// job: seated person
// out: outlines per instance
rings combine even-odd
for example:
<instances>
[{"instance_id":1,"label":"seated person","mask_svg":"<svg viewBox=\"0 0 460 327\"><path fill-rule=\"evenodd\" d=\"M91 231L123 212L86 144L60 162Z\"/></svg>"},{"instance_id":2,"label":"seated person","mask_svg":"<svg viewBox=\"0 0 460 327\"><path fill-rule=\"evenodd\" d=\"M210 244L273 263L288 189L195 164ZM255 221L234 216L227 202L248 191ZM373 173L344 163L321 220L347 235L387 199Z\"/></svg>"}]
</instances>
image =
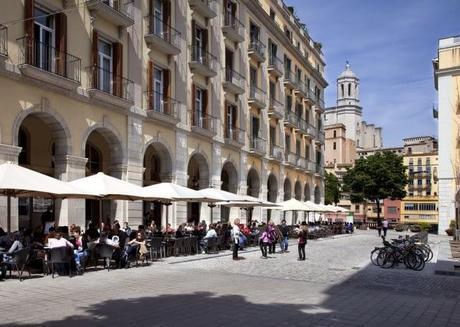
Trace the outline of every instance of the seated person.
<instances>
[{"instance_id":1,"label":"seated person","mask_svg":"<svg viewBox=\"0 0 460 327\"><path fill-rule=\"evenodd\" d=\"M126 264L130 258L135 258L137 253L138 248L141 252L141 256L147 253L145 245L145 235L143 231L138 231L136 236L137 237L132 240L129 241L125 246L122 257L122 266L126 266Z\"/></svg>"},{"instance_id":2,"label":"seated person","mask_svg":"<svg viewBox=\"0 0 460 327\"><path fill-rule=\"evenodd\" d=\"M201 252L204 253L207 249L209 239L213 238L216 239L217 239L217 234L215 230L215 228L213 224L211 224L210 226L209 224L209 229L206 234L200 242Z\"/></svg>"},{"instance_id":3,"label":"seated person","mask_svg":"<svg viewBox=\"0 0 460 327\"><path fill-rule=\"evenodd\" d=\"M13 257L16 252L22 250L24 247L22 237L19 233L15 233L14 235L13 233L13 242L11 246L8 250L4 255L3 260L3 262L7 264L11 264L13 261Z\"/></svg>"},{"instance_id":4,"label":"seated person","mask_svg":"<svg viewBox=\"0 0 460 327\"><path fill-rule=\"evenodd\" d=\"M82 265L86 260L88 256L87 237L82 235L81 233L81 229L79 226L75 226L73 230L74 244L74 258L76 266L77 272L78 273L82 273L83 270Z\"/></svg>"},{"instance_id":5,"label":"seated person","mask_svg":"<svg viewBox=\"0 0 460 327\"><path fill-rule=\"evenodd\" d=\"M59 232L56 232L55 237L53 238L49 238L48 240L48 244L49 248L54 248L65 247L74 248L73 244L66 239L61 236L63 235Z\"/></svg>"}]
</instances>

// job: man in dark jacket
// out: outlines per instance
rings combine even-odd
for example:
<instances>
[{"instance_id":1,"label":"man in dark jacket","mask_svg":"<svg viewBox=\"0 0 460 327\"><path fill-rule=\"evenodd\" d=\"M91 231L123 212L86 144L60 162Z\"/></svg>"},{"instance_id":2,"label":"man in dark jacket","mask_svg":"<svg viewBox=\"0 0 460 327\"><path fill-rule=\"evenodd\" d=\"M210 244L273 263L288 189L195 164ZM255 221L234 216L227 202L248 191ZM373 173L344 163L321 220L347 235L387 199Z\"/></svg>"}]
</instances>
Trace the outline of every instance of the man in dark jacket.
<instances>
[{"instance_id":1,"label":"man in dark jacket","mask_svg":"<svg viewBox=\"0 0 460 327\"><path fill-rule=\"evenodd\" d=\"M280 239L280 243L281 253L284 253L288 251L289 232L289 228L287 225L285 220L282 220L282 222L280 226L279 227L280 233L281 231L282 236Z\"/></svg>"}]
</instances>

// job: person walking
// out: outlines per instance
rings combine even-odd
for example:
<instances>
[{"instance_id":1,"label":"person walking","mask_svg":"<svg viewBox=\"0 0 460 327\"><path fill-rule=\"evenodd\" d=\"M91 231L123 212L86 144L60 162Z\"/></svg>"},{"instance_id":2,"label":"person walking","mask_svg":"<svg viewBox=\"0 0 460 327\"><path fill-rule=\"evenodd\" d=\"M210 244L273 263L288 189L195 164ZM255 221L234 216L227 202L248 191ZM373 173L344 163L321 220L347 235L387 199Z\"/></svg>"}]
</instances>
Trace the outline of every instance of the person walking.
<instances>
[{"instance_id":1,"label":"person walking","mask_svg":"<svg viewBox=\"0 0 460 327\"><path fill-rule=\"evenodd\" d=\"M389 224L387 219L385 217L382 224L384 237L386 237Z\"/></svg>"},{"instance_id":2,"label":"person walking","mask_svg":"<svg viewBox=\"0 0 460 327\"><path fill-rule=\"evenodd\" d=\"M280 239L280 243L281 253L286 253L288 250L289 231L289 229L284 219L283 219L281 224L279 227L282 237Z\"/></svg>"},{"instance_id":3,"label":"person walking","mask_svg":"<svg viewBox=\"0 0 460 327\"><path fill-rule=\"evenodd\" d=\"M377 222L377 226L378 236L381 237L382 229L382 221L379 219Z\"/></svg>"},{"instance_id":4,"label":"person walking","mask_svg":"<svg viewBox=\"0 0 460 327\"><path fill-rule=\"evenodd\" d=\"M269 221L267 229L268 229L268 238L269 236L268 250L269 254L274 254L276 249L276 232L274 227L274 223L271 221Z\"/></svg>"},{"instance_id":5,"label":"person walking","mask_svg":"<svg viewBox=\"0 0 460 327\"><path fill-rule=\"evenodd\" d=\"M262 257L260 258L266 259L267 257L267 247L270 246L270 234L268 226L262 233L259 238L259 242L262 255Z\"/></svg>"},{"instance_id":6,"label":"person walking","mask_svg":"<svg viewBox=\"0 0 460 327\"><path fill-rule=\"evenodd\" d=\"M238 260L239 240L240 240L241 232L239 227L240 221L237 217L236 219L234 219L232 231L233 245L233 260Z\"/></svg>"},{"instance_id":7,"label":"person walking","mask_svg":"<svg viewBox=\"0 0 460 327\"><path fill-rule=\"evenodd\" d=\"M306 256L305 249L307 242L308 228L307 224L304 220L301 224L300 230L298 234L298 252L299 256L298 261L302 261L306 260Z\"/></svg>"}]
</instances>

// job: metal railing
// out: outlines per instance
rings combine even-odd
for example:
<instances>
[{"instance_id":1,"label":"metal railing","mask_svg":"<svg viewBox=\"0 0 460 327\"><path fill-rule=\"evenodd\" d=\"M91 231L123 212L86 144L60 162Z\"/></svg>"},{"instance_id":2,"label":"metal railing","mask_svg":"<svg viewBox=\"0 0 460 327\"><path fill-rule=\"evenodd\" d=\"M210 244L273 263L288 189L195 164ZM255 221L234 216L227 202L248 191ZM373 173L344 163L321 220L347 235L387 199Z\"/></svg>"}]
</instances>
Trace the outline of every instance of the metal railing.
<instances>
[{"instance_id":1,"label":"metal railing","mask_svg":"<svg viewBox=\"0 0 460 327\"><path fill-rule=\"evenodd\" d=\"M283 116L283 103L274 98L270 97L269 104L269 110L274 112L281 116Z\"/></svg>"},{"instance_id":2,"label":"metal railing","mask_svg":"<svg viewBox=\"0 0 460 327\"><path fill-rule=\"evenodd\" d=\"M279 161L283 161L283 155L284 151L282 147L278 145L274 144L270 144L270 149L269 153L270 157Z\"/></svg>"},{"instance_id":3,"label":"metal railing","mask_svg":"<svg viewBox=\"0 0 460 327\"><path fill-rule=\"evenodd\" d=\"M314 126L302 118L298 118L298 126L302 132L315 136L315 130Z\"/></svg>"},{"instance_id":4,"label":"metal railing","mask_svg":"<svg viewBox=\"0 0 460 327\"><path fill-rule=\"evenodd\" d=\"M195 110L196 111L191 111L191 126L199 128L210 131L210 132L215 133L216 129L216 118L206 113Z\"/></svg>"},{"instance_id":5,"label":"metal railing","mask_svg":"<svg viewBox=\"0 0 460 327\"><path fill-rule=\"evenodd\" d=\"M239 128L235 127L230 127L232 128L226 128L225 131L225 139L231 140L236 142L240 144L244 144L245 142L245 131Z\"/></svg>"},{"instance_id":6,"label":"metal railing","mask_svg":"<svg viewBox=\"0 0 460 327\"><path fill-rule=\"evenodd\" d=\"M250 88L249 101L257 101L263 103L265 106L266 104L266 92L261 89L255 85L250 85Z\"/></svg>"},{"instance_id":7,"label":"metal railing","mask_svg":"<svg viewBox=\"0 0 460 327\"><path fill-rule=\"evenodd\" d=\"M149 35L153 35L160 38L177 48L180 48L181 33L167 23L163 21L162 17L154 15L149 15L144 18L146 19L147 33Z\"/></svg>"},{"instance_id":8,"label":"metal railing","mask_svg":"<svg viewBox=\"0 0 460 327\"><path fill-rule=\"evenodd\" d=\"M238 34L243 35L244 24L230 11L224 10L224 20L223 27L229 27L235 30Z\"/></svg>"},{"instance_id":9,"label":"metal railing","mask_svg":"<svg viewBox=\"0 0 460 327\"><path fill-rule=\"evenodd\" d=\"M179 110L180 102L173 98L169 97L165 95L161 92L152 91L148 91L144 93L147 101L147 111L158 113L171 117L175 119L179 119L180 118L179 114Z\"/></svg>"},{"instance_id":10,"label":"metal railing","mask_svg":"<svg viewBox=\"0 0 460 327\"><path fill-rule=\"evenodd\" d=\"M273 69L278 71L281 72L283 71L283 61L277 57L273 55L271 55L269 56L268 65L268 70Z\"/></svg>"},{"instance_id":11,"label":"metal railing","mask_svg":"<svg viewBox=\"0 0 460 327\"><path fill-rule=\"evenodd\" d=\"M45 71L61 76L80 83L81 79L81 59L66 52L58 49L46 43L40 42L27 36L18 39L19 51L19 65L24 64L31 65Z\"/></svg>"},{"instance_id":12,"label":"metal railing","mask_svg":"<svg viewBox=\"0 0 460 327\"><path fill-rule=\"evenodd\" d=\"M130 80L119 75L114 74L111 70L107 70L101 67L97 66L91 66L86 68L88 72L88 76L90 79L92 88L106 93L115 96L122 98L126 100L133 101L134 92L134 83Z\"/></svg>"},{"instance_id":13,"label":"metal railing","mask_svg":"<svg viewBox=\"0 0 460 327\"><path fill-rule=\"evenodd\" d=\"M191 48L191 62L195 62L203 65L210 69L216 71L217 59L215 56L204 49L196 46L197 45L193 45Z\"/></svg>"},{"instance_id":14,"label":"metal railing","mask_svg":"<svg viewBox=\"0 0 460 327\"><path fill-rule=\"evenodd\" d=\"M320 109L324 109L325 107L324 100L320 98L316 98L316 102Z\"/></svg>"},{"instance_id":15,"label":"metal railing","mask_svg":"<svg viewBox=\"0 0 460 327\"><path fill-rule=\"evenodd\" d=\"M298 164L298 158L301 156L297 154L292 152L286 151L285 152L285 159L289 164L293 166L297 166Z\"/></svg>"},{"instance_id":16,"label":"metal railing","mask_svg":"<svg viewBox=\"0 0 460 327\"><path fill-rule=\"evenodd\" d=\"M294 112L290 110L286 110L285 113L285 120L292 124L292 125L297 126L298 124L298 117Z\"/></svg>"},{"instance_id":17,"label":"metal railing","mask_svg":"<svg viewBox=\"0 0 460 327\"><path fill-rule=\"evenodd\" d=\"M265 153L266 151L266 140L262 138L255 136L252 135L250 139L250 150L252 151L256 151L260 153Z\"/></svg>"},{"instance_id":18,"label":"metal railing","mask_svg":"<svg viewBox=\"0 0 460 327\"><path fill-rule=\"evenodd\" d=\"M132 0L87 0L86 2L89 6L94 3L96 2L100 2L104 4L114 10L126 16L131 19L133 19L133 5L134 1Z\"/></svg>"},{"instance_id":19,"label":"metal railing","mask_svg":"<svg viewBox=\"0 0 460 327\"><path fill-rule=\"evenodd\" d=\"M292 71L285 69L284 80L286 82L288 82L294 86L294 88L298 88L297 80L295 75Z\"/></svg>"},{"instance_id":20,"label":"metal railing","mask_svg":"<svg viewBox=\"0 0 460 327\"><path fill-rule=\"evenodd\" d=\"M245 77L239 73L235 71L230 67L226 67L225 70L225 81L234 84L243 89L245 88Z\"/></svg>"},{"instance_id":21,"label":"metal railing","mask_svg":"<svg viewBox=\"0 0 460 327\"><path fill-rule=\"evenodd\" d=\"M8 28L5 26L1 26L0 24L0 55L7 56L8 56Z\"/></svg>"},{"instance_id":22,"label":"metal railing","mask_svg":"<svg viewBox=\"0 0 460 327\"><path fill-rule=\"evenodd\" d=\"M315 169L315 173L320 175L324 175L324 168L321 164L317 163L314 165L316 166Z\"/></svg>"},{"instance_id":23,"label":"metal railing","mask_svg":"<svg viewBox=\"0 0 460 327\"><path fill-rule=\"evenodd\" d=\"M316 171L316 163L313 161L309 159L307 159L306 158L305 163L304 169L307 171L313 172L312 173Z\"/></svg>"},{"instance_id":24,"label":"metal railing","mask_svg":"<svg viewBox=\"0 0 460 327\"><path fill-rule=\"evenodd\" d=\"M257 53L260 56L264 58L265 56L265 52L266 46L258 39L252 39L250 42L248 49L249 52Z\"/></svg>"},{"instance_id":25,"label":"metal railing","mask_svg":"<svg viewBox=\"0 0 460 327\"><path fill-rule=\"evenodd\" d=\"M324 131L320 129L317 129L316 132L316 136L317 140L321 143L324 143L325 142L325 138Z\"/></svg>"}]
</instances>

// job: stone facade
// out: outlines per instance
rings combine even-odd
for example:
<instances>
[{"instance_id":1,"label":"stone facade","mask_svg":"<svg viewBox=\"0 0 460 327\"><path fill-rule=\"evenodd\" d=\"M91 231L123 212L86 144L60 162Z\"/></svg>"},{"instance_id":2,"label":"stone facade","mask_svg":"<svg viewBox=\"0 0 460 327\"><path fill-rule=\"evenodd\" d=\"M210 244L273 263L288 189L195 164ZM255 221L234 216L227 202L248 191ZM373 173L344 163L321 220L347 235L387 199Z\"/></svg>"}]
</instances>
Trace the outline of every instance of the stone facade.
<instances>
[{"instance_id":1,"label":"stone facade","mask_svg":"<svg viewBox=\"0 0 460 327\"><path fill-rule=\"evenodd\" d=\"M323 202L324 126L322 119L324 108L324 60L320 44L312 40L291 8L278 1L197 1L87 1L82 5L74 1L48 0L9 1L0 14L0 21L26 20L0 28L0 86L3 110L0 116L0 161L12 161L62 180L69 181L100 171L139 185L170 181L196 189L209 187L224 188L232 192L278 201L293 196ZM59 223L85 225L97 216L124 221L136 225L153 218L163 225L168 221L175 225L185 221L210 220L211 210L215 221L246 215L238 209L223 210L202 204L175 203L167 208L156 203L104 201L102 213L92 201L64 200L54 204ZM13 200L13 228L39 225L41 212L50 204L37 199ZM255 209L252 219L280 219L279 212ZM5 203L0 201L0 224L4 224Z\"/></svg>"}]
</instances>

